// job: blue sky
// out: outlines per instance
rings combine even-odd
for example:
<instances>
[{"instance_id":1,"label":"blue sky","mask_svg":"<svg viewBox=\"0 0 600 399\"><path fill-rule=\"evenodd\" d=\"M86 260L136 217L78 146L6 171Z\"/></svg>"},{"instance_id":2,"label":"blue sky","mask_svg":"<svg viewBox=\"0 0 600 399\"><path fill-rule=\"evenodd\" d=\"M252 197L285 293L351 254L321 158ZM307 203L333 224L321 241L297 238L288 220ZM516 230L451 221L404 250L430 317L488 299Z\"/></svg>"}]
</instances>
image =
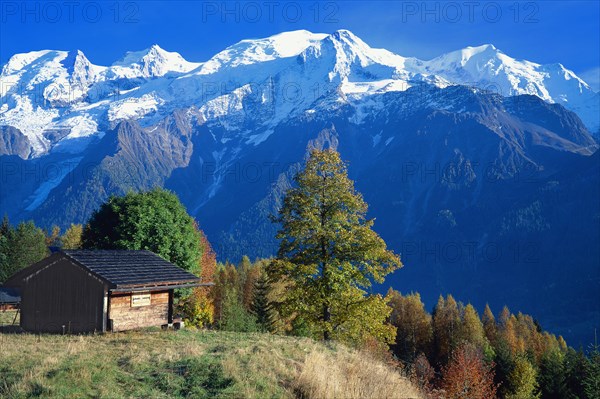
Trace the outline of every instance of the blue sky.
<instances>
[{"instance_id":1,"label":"blue sky","mask_svg":"<svg viewBox=\"0 0 600 399\"><path fill-rule=\"evenodd\" d=\"M0 6L0 63L4 64L13 54L41 49L82 50L94 64L107 65L122 57L126 51L144 49L155 43L167 50L180 52L189 61L205 61L217 52L241 39L263 37L288 30L301 29L329 33L339 29L349 29L373 47L383 47L402 55L429 59L446 52L467 46L491 43L510 56L542 63L560 62L580 75L598 91L600 84L600 1L445 1L441 2L399 1L366 2L358 1L252 1L246 2L200 1L1 1Z\"/></svg>"}]
</instances>

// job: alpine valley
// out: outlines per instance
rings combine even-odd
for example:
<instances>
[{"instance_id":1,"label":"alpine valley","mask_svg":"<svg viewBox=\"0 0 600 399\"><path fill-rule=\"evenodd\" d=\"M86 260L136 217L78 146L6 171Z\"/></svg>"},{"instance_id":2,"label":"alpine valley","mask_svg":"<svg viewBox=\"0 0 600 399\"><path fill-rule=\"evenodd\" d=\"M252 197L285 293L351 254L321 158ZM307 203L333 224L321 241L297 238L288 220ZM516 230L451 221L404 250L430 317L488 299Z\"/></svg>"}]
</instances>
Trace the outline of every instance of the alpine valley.
<instances>
[{"instance_id":1,"label":"alpine valley","mask_svg":"<svg viewBox=\"0 0 600 399\"><path fill-rule=\"evenodd\" d=\"M175 191L206 232L221 260L272 256L277 248L276 229L268 216L277 212L283 194L310 147L335 147L349 163L349 174L369 205L375 229L402 258L405 267L388 278L382 292L390 285L404 292L419 291L430 308L440 294L450 293L481 308L488 302L496 313L502 305L534 315L545 329L564 335L572 346L590 343L600 322L600 157L597 140L600 127L600 95L561 64L544 65L512 58L490 44L465 48L425 61L371 47L346 29L327 34L296 31L235 43L205 62L191 62L156 45L144 51L130 52L110 66L95 65L80 51L45 50L13 55L0 74L0 212L15 221L32 219L43 227L86 222L93 211L111 195L160 186Z\"/></svg>"}]
</instances>

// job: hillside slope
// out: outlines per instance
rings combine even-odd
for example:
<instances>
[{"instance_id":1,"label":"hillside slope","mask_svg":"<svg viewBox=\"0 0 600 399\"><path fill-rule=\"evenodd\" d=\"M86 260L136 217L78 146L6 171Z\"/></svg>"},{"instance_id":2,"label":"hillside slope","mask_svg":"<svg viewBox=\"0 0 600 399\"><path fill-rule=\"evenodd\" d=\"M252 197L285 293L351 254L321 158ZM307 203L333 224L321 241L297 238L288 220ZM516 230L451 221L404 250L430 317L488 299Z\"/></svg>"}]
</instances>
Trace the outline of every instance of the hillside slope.
<instances>
[{"instance_id":1,"label":"hillside slope","mask_svg":"<svg viewBox=\"0 0 600 399\"><path fill-rule=\"evenodd\" d=\"M90 336L38 336L26 334L0 334L0 398L44 397L49 398L81 397L114 398L289 398L301 396L306 398L363 397L420 398L421 396L411 383L387 366L341 346L326 347L309 339L268 335L185 330L187 331L147 331ZM319 378L314 371L328 369L328 379Z\"/></svg>"}]
</instances>

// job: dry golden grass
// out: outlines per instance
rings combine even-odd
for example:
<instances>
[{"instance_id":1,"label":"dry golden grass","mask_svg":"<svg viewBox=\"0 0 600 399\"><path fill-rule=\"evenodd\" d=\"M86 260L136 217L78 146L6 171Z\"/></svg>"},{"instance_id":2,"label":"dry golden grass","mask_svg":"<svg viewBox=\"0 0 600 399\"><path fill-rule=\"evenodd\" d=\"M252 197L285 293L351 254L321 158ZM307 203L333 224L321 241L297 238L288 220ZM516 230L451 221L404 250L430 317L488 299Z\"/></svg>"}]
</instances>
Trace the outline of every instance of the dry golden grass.
<instances>
[{"instance_id":1,"label":"dry golden grass","mask_svg":"<svg viewBox=\"0 0 600 399\"><path fill-rule=\"evenodd\" d=\"M342 398L353 399L371 398L384 399L401 399L424 398L407 378L403 377L400 373L389 366L373 359L368 354L340 351L337 356L333 357L322 351L313 351L307 356L299 376L296 382L297 389L301 396L305 398L336 399Z\"/></svg>"},{"instance_id":2,"label":"dry golden grass","mask_svg":"<svg viewBox=\"0 0 600 399\"><path fill-rule=\"evenodd\" d=\"M0 310L0 326L5 325L12 325L13 321L14 319L17 326L19 323L19 319L18 315L16 315L17 312L13 310ZM17 316L15 321L15 315Z\"/></svg>"}]
</instances>

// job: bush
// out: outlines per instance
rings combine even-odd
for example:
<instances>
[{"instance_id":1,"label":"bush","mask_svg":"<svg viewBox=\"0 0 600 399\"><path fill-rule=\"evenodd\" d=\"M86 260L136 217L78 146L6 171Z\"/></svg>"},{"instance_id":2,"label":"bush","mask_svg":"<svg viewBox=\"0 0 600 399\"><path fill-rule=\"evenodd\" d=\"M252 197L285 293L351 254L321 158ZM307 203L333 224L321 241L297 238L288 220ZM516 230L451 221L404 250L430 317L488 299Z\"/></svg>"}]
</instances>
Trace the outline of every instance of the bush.
<instances>
[{"instance_id":1,"label":"bush","mask_svg":"<svg viewBox=\"0 0 600 399\"><path fill-rule=\"evenodd\" d=\"M188 325L200 328L206 328L212 325L214 321L214 307L212 301L208 295L208 291L206 287L198 287L191 291L191 294L180 302L180 310L183 314L184 322Z\"/></svg>"},{"instance_id":2,"label":"bush","mask_svg":"<svg viewBox=\"0 0 600 399\"><path fill-rule=\"evenodd\" d=\"M246 332L258 332L259 328L255 317L245 310L242 304L238 299L238 295L235 291L231 290L226 293L222 313L222 319L220 323L220 328L225 331Z\"/></svg>"}]
</instances>

